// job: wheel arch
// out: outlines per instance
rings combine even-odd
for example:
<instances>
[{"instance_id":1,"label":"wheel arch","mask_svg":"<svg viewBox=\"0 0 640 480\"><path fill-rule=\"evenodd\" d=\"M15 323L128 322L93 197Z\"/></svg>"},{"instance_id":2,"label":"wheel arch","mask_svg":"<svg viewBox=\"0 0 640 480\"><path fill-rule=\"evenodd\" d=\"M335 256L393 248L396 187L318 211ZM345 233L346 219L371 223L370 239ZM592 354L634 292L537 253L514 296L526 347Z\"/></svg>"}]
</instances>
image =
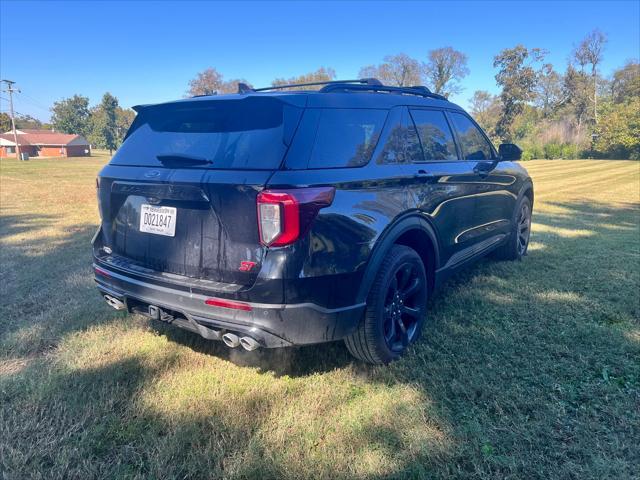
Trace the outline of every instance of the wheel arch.
<instances>
[{"instance_id":1,"label":"wheel arch","mask_svg":"<svg viewBox=\"0 0 640 480\"><path fill-rule=\"evenodd\" d=\"M409 215L398 220L384 231L376 242L369 258L358 294L357 302L365 302L376 275L384 258L393 245L404 245L414 249L420 256L426 268L429 292L432 292L435 286L435 273L440 265L440 256L438 238L434 228L427 219L417 215Z\"/></svg>"},{"instance_id":2,"label":"wheel arch","mask_svg":"<svg viewBox=\"0 0 640 480\"><path fill-rule=\"evenodd\" d=\"M518 197L518 203L523 196L524 196L528 197L531 203L532 208L533 207L534 201L534 193L533 184L531 180L529 179L521 188Z\"/></svg>"}]
</instances>

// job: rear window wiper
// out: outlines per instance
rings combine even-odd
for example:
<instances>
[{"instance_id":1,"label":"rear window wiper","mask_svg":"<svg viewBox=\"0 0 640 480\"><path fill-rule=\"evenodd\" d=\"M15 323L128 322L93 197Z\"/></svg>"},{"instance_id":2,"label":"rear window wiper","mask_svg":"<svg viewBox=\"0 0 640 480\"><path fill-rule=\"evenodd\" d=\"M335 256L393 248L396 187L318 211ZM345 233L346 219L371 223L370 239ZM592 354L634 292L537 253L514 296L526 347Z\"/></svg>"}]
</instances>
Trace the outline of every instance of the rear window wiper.
<instances>
[{"instance_id":1,"label":"rear window wiper","mask_svg":"<svg viewBox=\"0 0 640 480\"><path fill-rule=\"evenodd\" d=\"M162 163L173 163L194 165L207 164L212 164L212 161L203 157L186 154L176 153L170 153L166 154L160 154L155 157Z\"/></svg>"}]
</instances>

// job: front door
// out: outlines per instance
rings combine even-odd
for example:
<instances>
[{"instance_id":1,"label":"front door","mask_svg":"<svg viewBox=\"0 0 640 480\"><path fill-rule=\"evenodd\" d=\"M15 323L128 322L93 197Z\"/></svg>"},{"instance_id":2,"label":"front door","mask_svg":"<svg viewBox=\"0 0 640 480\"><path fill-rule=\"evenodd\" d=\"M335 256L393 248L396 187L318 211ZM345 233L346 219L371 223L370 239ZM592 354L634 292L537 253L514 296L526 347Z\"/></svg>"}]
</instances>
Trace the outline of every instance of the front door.
<instances>
[{"instance_id":1,"label":"front door","mask_svg":"<svg viewBox=\"0 0 640 480\"><path fill-rule=\"evenodd\" d=\"M516 200L510 189L516 180L516 176L509 174L509 165L498 161L497 155L490 142L481 130L469 116L460 112L447 112L454 128L463 159L472 167L473 171L472 179L475 186L475 204L473 228L465 234L468 240L476 244L476 252L489 248L504 238L510 231L511 219Z\"/></svg>"},{"instance_id":2,"label":"front door","mask_svg":"<svg viewBox=\"0 0 640 480\"><path fill-rule=\"evenodd\" d=\"M472 163L461 160L454 139L451 127L443 110L422 108L412 108L406 117L411 127L416 128L421 147L421 155L413 156L411 164L414 178L410 188L418 208L429 217L436 229L441 243L441 265L455 266L473 255L474 238L467 233L475 228L474 210L477 187Z\"/></svg>"}]
</instances>

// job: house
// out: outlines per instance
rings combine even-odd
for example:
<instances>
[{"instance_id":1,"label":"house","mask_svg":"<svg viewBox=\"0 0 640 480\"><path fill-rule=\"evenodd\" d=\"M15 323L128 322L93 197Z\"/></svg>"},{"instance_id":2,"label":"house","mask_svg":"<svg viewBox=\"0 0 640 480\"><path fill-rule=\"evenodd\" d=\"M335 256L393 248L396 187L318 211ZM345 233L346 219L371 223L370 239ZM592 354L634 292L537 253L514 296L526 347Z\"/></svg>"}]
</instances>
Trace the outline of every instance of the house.
<instances>
[{"instance_id":1,"label":"house","mask_svg":"<svg viewBox=\"0 0 640 480\"><path fill-rule=\"evenodd\" d=\"M16 130L19 148L21 153L26 153L31 157L39 156L44 157L58 157L63 156L68 157L89 156L91 152L89 143L85 138L80 135L59 133L47 130L24 129L20 130ZM0 134L0 157L11 157L15 156L15 150L16 146L14 138L13 131Z\"/></svg>"}]
</instances>

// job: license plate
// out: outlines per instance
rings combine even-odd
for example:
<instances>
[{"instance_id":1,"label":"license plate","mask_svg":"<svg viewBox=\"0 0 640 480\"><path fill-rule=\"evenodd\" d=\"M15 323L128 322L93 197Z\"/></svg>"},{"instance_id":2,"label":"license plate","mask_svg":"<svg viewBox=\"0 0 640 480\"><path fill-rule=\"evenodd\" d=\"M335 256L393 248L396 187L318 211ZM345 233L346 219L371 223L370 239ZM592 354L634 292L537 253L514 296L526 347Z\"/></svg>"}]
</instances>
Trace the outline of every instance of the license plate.
<instances>
[{"instance_id":1,"label":"license plate","mask_svg":"<svg viewBox=\"0 0 640 480\"><path fill-rule=\"evenodd\" d=\"M173 207L162 207L145 204L141 204L141 209L139 230L143 232L167 236L174 237L175 235L175 229L177 209Z\"/></svg>"}]
</instances>

